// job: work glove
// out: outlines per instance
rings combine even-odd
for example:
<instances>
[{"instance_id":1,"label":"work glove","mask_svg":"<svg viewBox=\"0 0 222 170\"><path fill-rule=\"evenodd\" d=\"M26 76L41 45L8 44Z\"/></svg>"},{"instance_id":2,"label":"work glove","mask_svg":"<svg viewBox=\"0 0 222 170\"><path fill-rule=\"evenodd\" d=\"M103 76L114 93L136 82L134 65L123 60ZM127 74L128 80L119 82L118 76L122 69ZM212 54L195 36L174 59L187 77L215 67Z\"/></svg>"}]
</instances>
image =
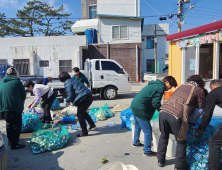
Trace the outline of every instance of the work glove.
<instances>
[{"instance_id":1,"label":"work glove","mask_svg":"<svg viewBox=\"0 0 222 170\"><path fill-rule=\"evenodd\" d=\"M65 98L63 104L63 105L67 107L69 104L70 103L66 102Z\"/></svg>"},{"instance_id":2,"label":"work glove","mask_svg":"<svg viewBox=\"0 0 222 170\"><path fill-rule=\"evenodd\" d=\"M203 131L199 129L196 129L195 134L196 139L197 138L201 138Z\"/></svg>"},{"instance_id":3,"label":"work glove","mask_svg":"<svg viewBox=\"0 0 222 170\"><path fill-rule=\"evenodd\" d=\"M28 105L29 110L30 109L32 105L32 103Z\"/></svg>"}]
</instances>

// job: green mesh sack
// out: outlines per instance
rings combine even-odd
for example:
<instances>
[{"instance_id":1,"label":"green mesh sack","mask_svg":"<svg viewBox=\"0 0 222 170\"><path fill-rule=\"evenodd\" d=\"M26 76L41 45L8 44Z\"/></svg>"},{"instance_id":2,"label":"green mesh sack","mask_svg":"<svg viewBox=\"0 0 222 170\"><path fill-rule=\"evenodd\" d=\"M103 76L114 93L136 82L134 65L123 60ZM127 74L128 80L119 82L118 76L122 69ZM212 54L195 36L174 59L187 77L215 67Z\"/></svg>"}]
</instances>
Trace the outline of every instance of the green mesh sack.
<instances>
[{"instance_id":1,"label":"green mesh sack","mask_svg":"<svg viewBox=\"0 0 222 170\"><path fill-rule=\"evenodd\" d=\"M151 122L159 122L159 111L156 110L151 120Z\"/></svg>"},{"instance_id":2,"label":"green mesh sack","mask_svg":"<svg viewBox=\"0 0 222 170\"><path fill-rule=\"evenodd\" d=\"M30 146L33 153L34 154L41 153L46 151L50 151L60 149L66 145L68 143L69 139L69 133L67 129L62 125L58 125L54 127L52 127L52 125L44 123L40 123L35 129L33 133L32 137L30 141Z\"/></svg>"}]
</instances>

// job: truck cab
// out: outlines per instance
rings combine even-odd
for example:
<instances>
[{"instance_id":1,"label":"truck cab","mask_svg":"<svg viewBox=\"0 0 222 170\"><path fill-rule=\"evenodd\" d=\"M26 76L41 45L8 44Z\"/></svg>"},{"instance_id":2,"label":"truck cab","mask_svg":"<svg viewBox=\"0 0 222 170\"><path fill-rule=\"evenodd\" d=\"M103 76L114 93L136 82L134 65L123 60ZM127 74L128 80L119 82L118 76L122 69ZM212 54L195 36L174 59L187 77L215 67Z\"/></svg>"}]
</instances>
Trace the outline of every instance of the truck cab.
<instances>
[{"instance_id":1,"label":"truck cab","mask_svg":"<svg viewBox=\"0 0 222 170\"><path fill-rule=\"evenodd\" d=\"M104 97L106 99L110 100L115 99L118 94L118 92L121 93L130 92L131 90L130 77L129 75L119 63L113 60L109 59L88 59L85 61L84 68L84 72L90 83L91 87L90 87L93 94L100 94L100 97Z\"/></svg>"}]
</instances>

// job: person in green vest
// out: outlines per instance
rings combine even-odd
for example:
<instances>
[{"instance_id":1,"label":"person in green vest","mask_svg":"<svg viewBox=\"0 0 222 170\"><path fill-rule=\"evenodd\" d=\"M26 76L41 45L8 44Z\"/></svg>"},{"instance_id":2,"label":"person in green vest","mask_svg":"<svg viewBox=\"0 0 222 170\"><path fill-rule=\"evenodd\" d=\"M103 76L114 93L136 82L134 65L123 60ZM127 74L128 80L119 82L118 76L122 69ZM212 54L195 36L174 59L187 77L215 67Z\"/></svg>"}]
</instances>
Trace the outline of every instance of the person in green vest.
<instances>
[{"instance_id":1,"label":"person in green vest","mask_svg":"<svg viewBox=\"0 0 222 170\"><path fill-rule=\"evenodd\" d=\"M5 76L0 83L0 119L5 119L6 123L6 126L7 136L12 149L19 149L25 147L25 145L23 144L18 144L22 125L22 115L24 108L24 104L26 97L26 92L24 87L20 79L19 78L19 74L15 67L10 67L7 71Z\"/></svg>"},{"instance_id":2,"label":"person in green vest","mask_svg":"<svg viewBox=\"0 0 222 170\"><path fill-rule=\"evenodd\" d=\"M133 147L144 147L144 156L156 156L156 152L151 151L152 132L152 128L150 122L156 110L160 111L158 110L161 106L161 101L165 90L166 91L167 91L173 87L177 87L177 83L174 77L170 76L166 76L162 81L157 79L156 81L150 81L146 87L145 87L136 95L131 104L131 109L133 113L134 117L135 125L135 129ZM141 144L139 139L141 130L143 130L144 134L144 144Z\"/></svg>"},{"instance_id":3,"label":"person in green vest","mask_svg":"<svg viewBox=\"0 0 222 170\"><path fill-rule=\"evenodd\" d=\"M88 80L85 75L81 73L78 67L74 67L73 70L74 74L72 78L77 80L83 83L83 84L86 83L88 88L89 86L90 88L90 85L88 81Z\"/></svg>"}]
</instances>

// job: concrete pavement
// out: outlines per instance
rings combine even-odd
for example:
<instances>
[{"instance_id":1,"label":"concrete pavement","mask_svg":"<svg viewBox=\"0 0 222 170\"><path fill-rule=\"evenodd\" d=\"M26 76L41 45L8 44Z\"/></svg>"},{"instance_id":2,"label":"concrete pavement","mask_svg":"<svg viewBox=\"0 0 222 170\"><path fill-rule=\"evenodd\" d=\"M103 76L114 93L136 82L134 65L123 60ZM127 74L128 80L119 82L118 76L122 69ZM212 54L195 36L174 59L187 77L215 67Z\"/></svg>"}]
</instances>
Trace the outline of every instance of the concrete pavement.
<instances>
[{"instance_id":1,"label":"concrete pavement","mask_svg":"<svg viewBox=\"0 0 222 170\"><path fill-rule=\"evenodd\" d=\"M119 117L120 113L116 113L114 117L109 119L105 121L100 121L96 123L97 127L94 131L90 132L88 137L80 138L75 137L80 131L71 130L69 125L70 139L68 145L64 148L56 151L48 152L35 155L32 154L29 143L32 133L22 134L20 142L26 144L26 148L18 150L14 150L8 149L8 169L11 170L19 169L26 170L96 170L100 168L106 164L101 164L101 160L105 157L108 161L107 164L112 163L118 161L119 161L127 165L132 165L136 166L139 170L147 170L145 169L154 170L163 169L157 166L157 158L155 157L148 158L143 156L143 148L133 148L132 145L133 141L131 132L126 129L121 128L121 120ZM105 100L100 100L98 96L94 96L94 101L91 107L97 107L104 106L105 103L108 103L110 108L111 108L117 104L126 104L130 105L131 102L136 93L130 93L128 94L120 94L116 100L109 101ZM174 168L174 158L167 158L167 164L164 169L170 170ZM112 122L117 123L115 127L111 128L107 126L107 122ZM34 98L30 97L26 100L25 107L28 103Z\"/></svg>"}]
</instances>

